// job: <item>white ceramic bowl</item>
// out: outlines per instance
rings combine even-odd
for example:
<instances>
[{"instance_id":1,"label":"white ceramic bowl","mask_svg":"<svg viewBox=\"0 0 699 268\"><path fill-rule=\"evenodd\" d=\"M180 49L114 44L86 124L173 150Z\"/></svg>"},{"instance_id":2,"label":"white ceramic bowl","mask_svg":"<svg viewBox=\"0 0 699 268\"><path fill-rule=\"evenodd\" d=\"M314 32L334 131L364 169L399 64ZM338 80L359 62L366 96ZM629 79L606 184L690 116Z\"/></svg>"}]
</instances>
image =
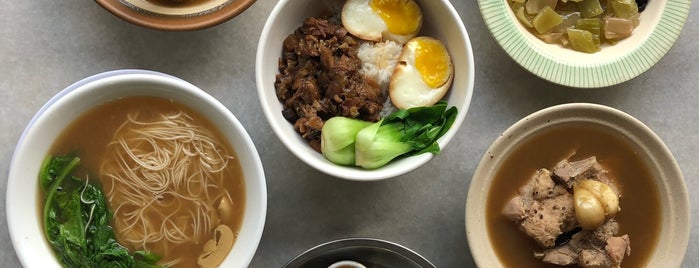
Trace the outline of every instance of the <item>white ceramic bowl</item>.
<instances>
[{"instance_id":1,"label":"white ceramic bowl","mask_svg":"<svg viewBox=\"0 0 699 268\"><path fill-rule=\"evenodd\" d=\"M547 44L536 37L525 28L515 16L506 0L478 0L480 9L486 24L500 46L520 65L536 75L554 83L572 87L587 88L605 87L621 83L634 78L649 69L663 57L676 41L683 27L688 14L691 0L649 0L647 6L640 16L640 24L629 37L612 46L604 46L601 51L593 54L579 52L553 44Z\"/></svg>"},{"instance_id":2,"label":"white ceramic bowl","mask_svg":"<svg viewBox=\"0 0 699 268\"><path fill-rule=\"evenodd\" d=\"M321 15L343 1L339 0L322 1L318 0L281 0L272 11L263 29L257 50L256 65L256 78L258 94L262 108L270 125L277 136L292 153L309 165L327 174L337 177L353 180L363 181L378 180L398 176L419 167L435 156L431 154L424 154L394 161L383 167L373 170L340 166L327 161L321 154L315 151L300 136L282 115L282 105L277 98L274 84L282 51L283 40L301 26L304 18ZM456 133L464 120L472 97L474 82L474 63L472 49L468 35L461 19L448 0L416 0L422 9L424 20L420 35L432 36L444 42L452 58L455 70L454 80L450 90L445 97L449 106L455 106L458 110L457 118L452 127L438 142L443 150Z\"/></svg>"},{"instance_id":3,"label":"white ceramic bowl","mask_svg":"<svg viewBox=\"0 0 699 268\"><path fill-rule=\"evenodd\" d=\"M627 140L640 157L647 165L658 187L661 215L659 236L653 253L646 267L680 267L688 244L690 224L689 200L683 176L679 167L672 154L662 141L652 130L630 115L610 107L594 104L574 103L555 106L533 113L514 124L495 140L481 160L472 178L466 203L465 222L468 240L473 258L479 267L503 267L493 248L486 225L486 203L492 180L507 157L526 139L539 131L552 128L565 123L577 123L594 125L611 131ZM631 237L632 245L633 251L633 237Z\"/></svg>"},{"instance_id":4,"label":"white ceramic bowl","mask_svg":"<svg viewBox=\"0 0 699 268\"><path fill-rule=\"evenodd\" d=\"M173 99L195 110L207 118L218 128L234 149L243 170L246 194L244 219L236 243L220 267L247 267L256 250L262 235L266 213L266 184L262 165L255 147L243 126L229 110L207 93L186 81L160 73L138 70L121 70L98 74L80 81L66 88L51 99L37 112L24 131L15 150L10 167L6 197L6 211L9 230L16 253L24 267L60 267L44 235L41 221L39 217L38 176L40 167L54 141L67 125L84 112L97 105L120 97L131 96L153 96Z\"/></svg>"}]
</instances>

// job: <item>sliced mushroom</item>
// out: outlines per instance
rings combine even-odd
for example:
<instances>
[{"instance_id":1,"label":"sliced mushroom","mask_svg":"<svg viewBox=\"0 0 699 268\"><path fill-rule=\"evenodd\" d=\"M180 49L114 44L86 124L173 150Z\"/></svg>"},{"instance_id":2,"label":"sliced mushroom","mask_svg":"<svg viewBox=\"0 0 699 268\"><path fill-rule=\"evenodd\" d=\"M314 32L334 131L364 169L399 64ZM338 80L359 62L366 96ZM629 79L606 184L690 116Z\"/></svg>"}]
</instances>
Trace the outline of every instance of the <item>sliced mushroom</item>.
<instances>
[{"instance_id":1,"label":"sliced mushroom","mask_svg":"<svg viewBox=\"0 0 699 268\"><path fill-rule=\"evenodd\" d=\"M229 223L233 222L234 218L234 211L233 206L230 200L226 197L222 198L217 206L217 211L219 215L219 217L223 223Z\"/></svg>"},{"instance_id":2,"label":"sliced mushroom","mask_svg":"<svg viewBox=\"0 0 699 268\"><path fill-rule=\"evenodd\" d=\"M198 265L202 268L212 268L216 267L225 259L232 247L235 239L235 236L232 230L227 225L220 225L215 228L213 238L205 243L202 254L198 257Z\"/></svg>"}]
</instances>

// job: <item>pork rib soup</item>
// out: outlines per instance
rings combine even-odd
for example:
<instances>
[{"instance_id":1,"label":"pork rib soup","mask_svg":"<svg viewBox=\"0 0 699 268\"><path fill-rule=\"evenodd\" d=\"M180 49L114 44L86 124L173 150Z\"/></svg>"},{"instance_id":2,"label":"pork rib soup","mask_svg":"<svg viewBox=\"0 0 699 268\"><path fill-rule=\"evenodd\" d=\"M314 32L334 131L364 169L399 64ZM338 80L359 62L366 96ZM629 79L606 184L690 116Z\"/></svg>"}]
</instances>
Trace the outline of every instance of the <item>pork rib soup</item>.
<instances>
[{"instance_id":1,"label":"pork rib soup","mask_svg":"<svg viewBox=\"0 0 699 268\"><path fill-rule=\"evenodd\" d=\"M572 123L562 123L548 129L537 132L517 146L502 163L493 179L486 201L486 217L488 233L496 254L506 267L562 267L551 263L565 264L569 267L589 267L596 262L603 267L613 267L621 263L622 267L644 267L656 246L660 229L660 208L659 194L650 171L637 152L622 135L592 124ZM600 189L617 198L610 206L605 202L600 201L604 208L613 207L613 213L605 213L591 222L579 205L578 193L590 193L578 188ZM563 174L577 170L583 172L574 181ZM517 210L515 201L536 206ZM550 184L550 191L537 191L535 185L539 187L546 183ZM534 213L535 219L531 220L526 213Z\"/></svg>"}]
</instances>

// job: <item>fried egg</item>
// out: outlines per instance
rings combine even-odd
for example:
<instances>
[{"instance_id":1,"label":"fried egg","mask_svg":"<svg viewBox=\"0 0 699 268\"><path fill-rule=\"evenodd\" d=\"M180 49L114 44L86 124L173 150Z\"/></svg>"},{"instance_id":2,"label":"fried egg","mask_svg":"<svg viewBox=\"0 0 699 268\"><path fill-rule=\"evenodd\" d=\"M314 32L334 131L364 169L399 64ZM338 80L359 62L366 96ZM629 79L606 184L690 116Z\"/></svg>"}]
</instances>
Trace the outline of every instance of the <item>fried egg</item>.
<instances>
[{"instance_id":1,"label":"fried egg","mask_svg":"<svg viewBox=\"0 0 699 268\"><path fill-rule=\"evenodd\" d=\"M347 0L342 9L341 16L342 24L351 34L365 40L378 42L385 40L391 40L402 44L415 37L421 28L422 24L422 13L420 8L414 0Z\"/></svg>"},{"instance_id":2,"label":"fried egg","mask_svg":"<svg viewBox=\"0 0 699 268\"><path fill-rule=\"evenodd\" d=\"M416 37L405 44L400 56L399 61L391 77L389 88L389 94L393 105L401 109L405 109L422 106L430 106L441 100L449 89L453 79L453 66L450 55L442 42L436 39L429 37Z\"/></svg>"}]
</instances>

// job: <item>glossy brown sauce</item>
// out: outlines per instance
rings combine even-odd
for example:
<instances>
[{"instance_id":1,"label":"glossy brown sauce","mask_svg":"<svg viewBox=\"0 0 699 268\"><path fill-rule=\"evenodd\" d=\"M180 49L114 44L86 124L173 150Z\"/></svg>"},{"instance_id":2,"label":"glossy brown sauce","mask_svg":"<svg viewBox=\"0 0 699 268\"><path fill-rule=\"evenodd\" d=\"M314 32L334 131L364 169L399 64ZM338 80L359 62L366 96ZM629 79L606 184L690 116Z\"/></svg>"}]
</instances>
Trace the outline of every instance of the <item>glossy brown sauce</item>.
<instances>
[{"instance_id":1,"label":"glossy brown sauce","mask_svg":"<svg viewBox=\"0 0 699 268\"><path fill-rule=\"evenodd\" d=\"M107 144L112 138L118 127L124 123L129 112L137 111L142 118L150 116L158 116L162 113L174 113L182 111L191 116L196 123L210 130L221 143L225 145L228 153L235 156L235 151L215 126L196 112L185 106L167 99L152 97L128 97L109 102L94 108L80 116L67 127L53 144L50 154L55 155L64 155L76 152L81 159L81 164L77 172L85 172L91 174L96 174L101 179L106 179L99 174L101 162L106 152ZM230 222L223 222L235 233L239 232L244 213L245 201L245 187L241 168L237 158L230 160L228 167L222 172L227 172L227 183L222 186L229 192L233 202L233 214L237 216ZM197 259L202 252L201 246L190 246L171 249L169 256L160 253L162 249L152 248L151 250L165 260L183 257L185 261L173 267L197 267ZM137 249L131 248L127 243L121 243L132 252ZM212 238L205 237L201 244ZM121 240L117 231L117 240ZM39 203L43 205L43 197Z\"/></svg>"},{"instance_id":2,"label":"glossy brown sauce","mask_svg":"<svg viewBox=\"0 0 699 268\"><path fill-rule=\"evenodd\" d=\"M537 169L542 168L552 169L558 161L566 158L574 152L570 160L576 161L595 155L598 161L608 170L611 177L619 187L622 195L620 202L621 212L615 216L620 226L620 234L629 234L632 254L624 259L621 267L641 267L645 266L657 243L661 225L661 211L658 191L650 171L638 153L622 135L597 126L577 124L561 124L560 126L536 133L513 150L511 155L503 161L493 180L486 202L486 222L489 236L496 254L506 267L562 267L553 265L547 265L533 257L533 252L541 249L536 243L517 228L516 224L506 219L501 213L503 206L517 194L517 189L528 181Z\"/></svg>"}]
</instances>

